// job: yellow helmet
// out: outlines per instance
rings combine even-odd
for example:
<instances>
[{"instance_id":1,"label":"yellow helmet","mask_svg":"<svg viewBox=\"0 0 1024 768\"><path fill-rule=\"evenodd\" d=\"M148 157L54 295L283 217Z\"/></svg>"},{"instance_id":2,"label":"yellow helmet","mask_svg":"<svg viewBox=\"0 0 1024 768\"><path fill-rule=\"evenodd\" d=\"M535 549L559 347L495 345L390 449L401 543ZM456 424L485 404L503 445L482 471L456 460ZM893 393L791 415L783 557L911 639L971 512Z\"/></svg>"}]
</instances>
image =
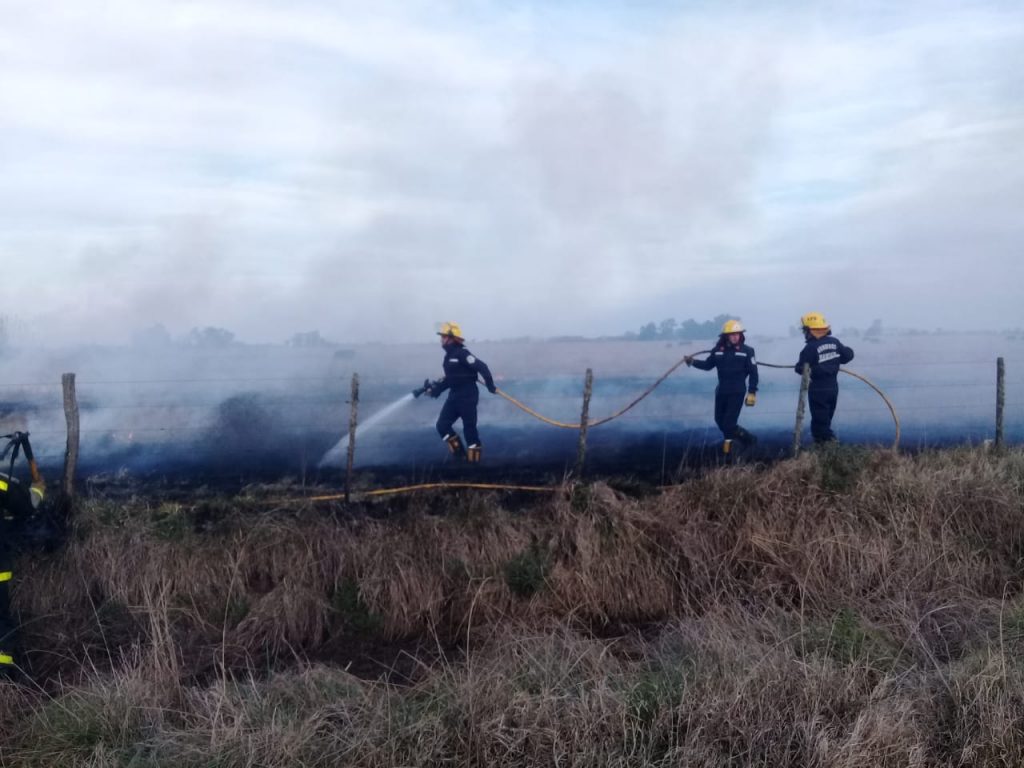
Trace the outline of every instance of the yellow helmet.
<instances>
[{"instance_id":1,"label":"yellow helmet","mask_svg":"<svg viewBox=\"0 0 1024 768\"><path fill-rule=\"evenodd\" d=\"M735 333L744 333L745 330L740 321L731 319L724 323L722 330L722 334L727 335Z\"/></svg>"},{"instance_id":2,"label":"yellow helmet","mask_svg":"<svg viewBox=\"0 0 1024 768\"><path fill-rule=\"evenodd\" d=\"M459 324L454 322L445 322L441 324L440 328L437 332L438 335L443 336L450 336L462 341L464 338Z\"/></svg>"},{"instance_id":3,"label":"yellow helmet","mask_svg":"<svg viewBox=\"0 0 1024 768\"><path fill-rule=\"evenodd\" d=\"M813 330L824 330L830 327L823 314L815 312L805 314L801 318L801 326Z\"/></svg>"}]
</instances>

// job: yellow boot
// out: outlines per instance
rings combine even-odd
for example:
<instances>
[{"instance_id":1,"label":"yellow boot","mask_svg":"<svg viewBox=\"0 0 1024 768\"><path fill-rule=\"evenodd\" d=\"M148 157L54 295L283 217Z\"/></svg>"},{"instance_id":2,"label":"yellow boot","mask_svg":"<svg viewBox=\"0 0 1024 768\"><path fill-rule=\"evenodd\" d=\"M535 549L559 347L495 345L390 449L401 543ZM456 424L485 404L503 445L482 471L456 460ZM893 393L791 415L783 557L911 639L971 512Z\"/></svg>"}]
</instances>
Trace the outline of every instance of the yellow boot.
<instances>
[{"instance_id":1,"label":"yellow boot","mask_svg":"<svg viewBox=\"0 0 1024 768\"><path fill-rule=\"evenodd\" d=\"M464 458L466 453L461 440L457 434L454 432L443 438L447 444L450 451L455 458Z\"/></svg>"}]
</instances>

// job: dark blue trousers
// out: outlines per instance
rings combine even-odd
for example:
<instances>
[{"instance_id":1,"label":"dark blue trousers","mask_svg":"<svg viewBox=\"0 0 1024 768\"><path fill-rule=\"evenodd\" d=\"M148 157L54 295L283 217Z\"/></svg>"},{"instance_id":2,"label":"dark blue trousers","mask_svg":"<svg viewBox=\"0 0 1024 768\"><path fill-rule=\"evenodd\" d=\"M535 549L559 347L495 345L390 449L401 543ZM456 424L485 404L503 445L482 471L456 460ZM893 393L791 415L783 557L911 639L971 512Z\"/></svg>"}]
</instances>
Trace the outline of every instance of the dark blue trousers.
<instances>
[{"instance_id":1,"label":"dark blue trousers","mask_svg":"<svg viewBox=\"0 0 1024 768\"><path fill-rule=\"evenodd\" d=\"M462 392L451 391L443 405L435 427L442 438L453 432L454 422L461 419L466 443L467 446L480 444L480 438L477 428L477 409L479 398L478 390L474 384L473 389Z\"/></svg>"},{"instance_id":2,"label":"dark blue trousers","mask_svg":"<svg viewBox=\"0 0 1024 768\"><path fill-rule=\"evenodd\" d=\"M817 442L826 442L837 439L831 428L831 422L835 412L838 398L838 386L823 388L813 388L808 390L808 403L811 414L811 432L813 439Z\"/></svg>"},{"instance_id":3,"label":"dark blue trousers","mask_svg":"<svg viewBox=\"0 0 1024 768\"><path fill-rule=\"evenodd\" d=\"M715 398L715 423L722 432L724 439L732 439L736 437L738 419L743 405L745 392L733 393L722 393L716 389Z\"/></svg>"}]
</instances>

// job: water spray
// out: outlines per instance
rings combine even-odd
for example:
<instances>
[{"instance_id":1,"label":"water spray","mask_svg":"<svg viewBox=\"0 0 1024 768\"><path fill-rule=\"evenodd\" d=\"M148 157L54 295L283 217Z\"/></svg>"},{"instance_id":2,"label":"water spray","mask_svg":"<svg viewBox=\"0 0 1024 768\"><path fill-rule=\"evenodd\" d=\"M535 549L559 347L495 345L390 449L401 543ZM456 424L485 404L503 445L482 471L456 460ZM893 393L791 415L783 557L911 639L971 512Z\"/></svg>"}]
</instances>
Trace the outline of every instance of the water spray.
<instances>
[{"instance_id":1,"label":"water spray","mask_svg":"<svg viewBox=\"0 0 1024 768\"><path fill-rule=\"evenodd\" d=\"M414 392L410 392L383 408L357 427L356 433L358 437L373 428L406 405L410 403L418 396ZM318 465L320 468L330 465L340 465L349 445L349 436L346 435L324 454Z\"/></svg>"}]
</instances>

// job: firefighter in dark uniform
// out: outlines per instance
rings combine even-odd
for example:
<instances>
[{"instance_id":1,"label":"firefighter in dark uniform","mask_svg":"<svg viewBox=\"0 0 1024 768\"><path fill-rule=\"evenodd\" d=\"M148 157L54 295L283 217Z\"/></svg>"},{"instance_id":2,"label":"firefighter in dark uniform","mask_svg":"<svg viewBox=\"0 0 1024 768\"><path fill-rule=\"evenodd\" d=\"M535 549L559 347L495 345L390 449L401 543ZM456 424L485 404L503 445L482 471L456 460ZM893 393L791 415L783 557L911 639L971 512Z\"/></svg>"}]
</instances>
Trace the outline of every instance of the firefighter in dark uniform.
<instances>
[{"instance_id":1,"label":"firefighter in dark uniform","mask_svg":"<svg viewBox=\"0 0 1024 768\"><path fill-rule=\"evenodd\" d=\"M744 403L751 407L755 405L759 379L754 349L745 344L745 330L739 320L728 320L723 326L718 342L706 360L697 360L692 355L684 358L687 365L706 371L717 369L718 383L715 392L715 421L724 436L722 451L727 455L731 453L733 440L738 439L746 448L756 442L754 435L738 425L738 419Z\"/></svg>"},{"instance_id":2,"label":"firefighter in dark uniform","mask_svg":"<svg viewBox=\"0 0 1024 768\"><path fill-rule=\"evenodd\" d=\"M20 541L44 496L45 486L36 466L28 440L28 433L17 432L3 436L10 440L2 455L5 458L10 451L12 471L19 448L23 447L31 470L33 483L27 488L11 473L0 473L0 675L10 675L17 665L18 625L10 613L10 589L13 577L13 562L16 544Z\"/></svg>"},{"instance_id":3,"label":"firefighter in dark uniform","mask_svg":"<svg viewBox=\"0 0 1024 768\"><path fill-rule=\"evenodd\" d=\"M839 390L837 376L841 365L854 359L854 351L831 335L831 328L821 313L812 312L802 316L801 323L806 342L795 368L795 372L802 375L805 362L810 365L810 380L808 394L808 403L811 414L811 434L817 444L836 440L831 424L837 403Z\"/></svg>"},{"instance_id":4,"label":"firefighter in dark uniform","mask_svg":"<svg viewBox=\"0 0 1024 768\"><path fill-rule=\"evenodd\" d=\"M482 455L482 446L477 428L477 410L479 395L477 384L478 376L483 378L486 388L493 394L497 392L492 375L487 365L472 354L464 345L464 339L460 326L455 323L449 322L443 324L438 334L445 352L443 364L444 376L438 381L431 383L427 391L432 397L437 398L445 391L449 392L436 424L436 429L455 457L467 459L471 463L480 462ZM461 419L466 442L465 448L454 428L454 421Z\"/></svg>"}]
</instances>

